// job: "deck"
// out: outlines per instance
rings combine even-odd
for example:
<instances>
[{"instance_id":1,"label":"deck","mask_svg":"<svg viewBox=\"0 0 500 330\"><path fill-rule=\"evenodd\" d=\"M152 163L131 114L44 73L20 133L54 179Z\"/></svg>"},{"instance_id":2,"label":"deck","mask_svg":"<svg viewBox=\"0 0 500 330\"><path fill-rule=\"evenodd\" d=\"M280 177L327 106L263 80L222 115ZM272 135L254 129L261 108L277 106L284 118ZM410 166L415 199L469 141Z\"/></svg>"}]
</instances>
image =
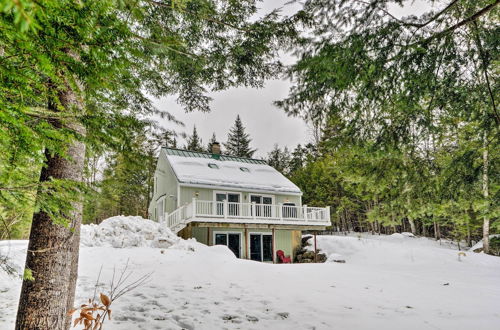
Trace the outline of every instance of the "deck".
<instances>
[{"instance_id":1,"label":"deck","mask_svg":"<svg viewBox=\"0 0 500 330\"><path fill-rule=\"evenodd\" d=\"M221 202L215 201L208 201L193 199L190 203L182 206L169 214L166 213L162 219L175 234L192 222L235 223L270 224L279 225L316 226L330 226L330 208L310 207L306 205L302 206L297 206L281 204L232 203L225 201Z\"/></svg>"}]
</instances>

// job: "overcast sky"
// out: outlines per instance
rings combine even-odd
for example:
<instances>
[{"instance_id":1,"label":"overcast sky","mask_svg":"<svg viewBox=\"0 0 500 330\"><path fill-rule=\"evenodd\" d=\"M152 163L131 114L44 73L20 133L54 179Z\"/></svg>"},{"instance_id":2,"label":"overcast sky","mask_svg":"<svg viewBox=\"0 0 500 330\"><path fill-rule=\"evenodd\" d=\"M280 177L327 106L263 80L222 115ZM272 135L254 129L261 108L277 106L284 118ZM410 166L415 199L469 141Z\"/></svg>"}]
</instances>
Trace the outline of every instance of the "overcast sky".
<instances>
[{"instance_id":1,"label":"overcast sky","mask_svg":"<svg viewBox=\"0 0 500 330\"><path fill-rule=\"evenodd\" d=\"M191 113L186 113L181 106L176 103L174 97L163 98L155 101L156 105L161 109L169 112L187 125L183 128L169 122L165 119L162 124L166 127L175 129L180 132L191 133L195 124L204 144L206 144L214 131L219 142L225 142L229 129L233 126L236 116L239 114L252 140L251 146L258 149L255 157L263 157L277 144L282 147L287 146L292 149L299 143L303 144L312 141L311 132L304 121L298 118L288 116L281 110L272 105L273 101L281 99L287 96L290 85L289 81L273 80L267 82L263 89L241 88L235 88L220 92L208 94L214 99L211 105L212 111L208 113L195 112ZM427 2L422 0L401 8L397 7L391 8L391 13L397 16L417 15L430 8ZM264 0L261 6L264 13L283 5L289 0ZM284 13L294 12L298 5L284 7ZM184 139L180 138L180 147L185 144ZM290 57L286 56L283 62L290 62Z\"/></svg>"}]
</instances>

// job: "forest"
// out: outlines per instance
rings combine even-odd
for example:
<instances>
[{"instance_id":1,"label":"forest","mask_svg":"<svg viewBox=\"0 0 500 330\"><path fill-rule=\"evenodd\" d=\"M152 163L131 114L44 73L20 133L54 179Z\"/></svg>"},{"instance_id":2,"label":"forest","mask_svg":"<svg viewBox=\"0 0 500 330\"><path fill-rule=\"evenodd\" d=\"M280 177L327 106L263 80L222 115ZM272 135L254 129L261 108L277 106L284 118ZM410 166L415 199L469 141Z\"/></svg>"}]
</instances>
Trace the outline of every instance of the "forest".
<instances>
[{"instance_id":1,"label":"forest","mask_svg":"<svg viewBox=\"0 0 500 330\"><path fill-rule=\"evenodd\" d=\"M160 121L178 122L168 110L156 108L151 99L173 94L186 111L211 111L209 93L237 87L262 88L268 79L289 79L292 83L287 96L273 104L288 115L302 118L313 129L315 137L292 148L277 145L264 158L303 190L303 203L331 207L331 232L355 231L388 234L402 231L438 239L447 238L464 247L484 239L484 252L499 255L498 242L489 246L489 235L500 233L499 62L499 0L428 0L430 10L419 16L394 17L390 9L404 4L403 0L306 0L295 14L285 15L278 9L255 19L260 2L212 0L80 0L0 0L0 239L30 239L26 269L43 279L61 273L56 283L68 291L66 309L73 304L78 261L79 230L81 223L97 223L113 215L140 215L147 218L157 154L162 147L209 151L212 142L221 141L223 153L244 157L254 157L253 142L236 110L226 136L200 137L195 126L189 135L181 132L192 123L178 123L180 130L164 129ZM41 307L57 316L53 329L62 329L70 322L60 313L61 303L46 303L42 288L25 279L16 328L25 329L39 321ZM280 62L281 52L291 53L297 61L289 66ZM58 265L49 270L42 268L47 263Z\"/></svg>"}]
</instances>

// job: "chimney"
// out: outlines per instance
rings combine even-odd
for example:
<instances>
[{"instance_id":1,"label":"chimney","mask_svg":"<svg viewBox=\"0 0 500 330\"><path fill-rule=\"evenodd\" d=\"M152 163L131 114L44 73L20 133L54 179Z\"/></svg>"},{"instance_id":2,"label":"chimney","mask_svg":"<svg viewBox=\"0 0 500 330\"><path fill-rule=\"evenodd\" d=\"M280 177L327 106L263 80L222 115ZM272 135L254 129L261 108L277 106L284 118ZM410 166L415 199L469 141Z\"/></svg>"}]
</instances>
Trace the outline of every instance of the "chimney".
<instances>
[{"instance_id":1,"label":"chimney","mask_svg":"<svg viewBox=\"0 0 500 330\"><path fill-rule=\"evenodd\" d=\"M221 150L220 143L218 142L213 142L211 147L212 151L213 154L217 154L219 155L221 154Z\"/></svg>"}]
</instances>

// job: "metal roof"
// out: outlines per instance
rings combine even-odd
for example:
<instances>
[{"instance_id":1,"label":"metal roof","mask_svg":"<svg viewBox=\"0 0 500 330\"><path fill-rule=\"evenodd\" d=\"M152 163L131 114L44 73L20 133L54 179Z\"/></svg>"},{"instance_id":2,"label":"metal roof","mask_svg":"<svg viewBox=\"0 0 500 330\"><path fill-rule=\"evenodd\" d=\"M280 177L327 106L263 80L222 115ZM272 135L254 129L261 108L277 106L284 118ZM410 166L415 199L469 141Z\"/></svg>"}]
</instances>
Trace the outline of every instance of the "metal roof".
<instances>
[{"instance_id":1,"label":"metal roof","mask_svg":"<svg viewBox=\"0 0 500 330\"><path fill-rule=\"evenodd\" d=\"M216 154L205 152L199 152L179 149L169 148L164 147L163 149L166 151L167 155L181 156L186 157L205 158L209 158L221 161L233 161L245 163L256 164L268 164L265 160L256 159L240 157L220 154Z\"/></svg>"}]
</instances>

